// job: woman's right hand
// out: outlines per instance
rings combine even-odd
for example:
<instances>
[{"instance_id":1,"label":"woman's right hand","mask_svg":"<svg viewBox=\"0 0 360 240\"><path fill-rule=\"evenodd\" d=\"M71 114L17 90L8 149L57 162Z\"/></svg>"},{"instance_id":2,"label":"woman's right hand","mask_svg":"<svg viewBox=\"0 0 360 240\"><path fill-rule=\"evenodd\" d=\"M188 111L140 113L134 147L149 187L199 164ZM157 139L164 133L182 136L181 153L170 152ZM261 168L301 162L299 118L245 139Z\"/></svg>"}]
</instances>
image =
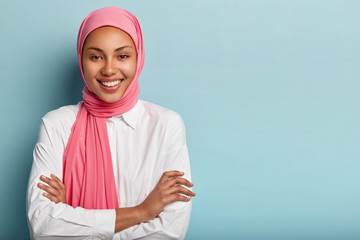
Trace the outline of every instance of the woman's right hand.
<instances>
[{"instance_id":1,"label":"woman's right hand","mask_svg":"<svg viewBox=\"0 0 360 240\"><path fill-rule=\"evenodd\" d=\"M40 180L46 183L47 184L39 183L38 182L38 187L44 191L43 196L47 198L53 202L57 204L57 203L61 202L65 204L67 203L66 200L66 190L65 186L61 180L55 175L51 173L50 178L49 178L43 175L41 175Z\"/></svg>"},{"instance_id":2,"label":"woman's right hand","mask_svg":"<svg viewBox=\"0 0 360 240\"><path fill-rule=\"evenodd\" d=\"M190 201L190 197L194 197L195 193L185 187L192 187L193 185L191 182L181 177L185 173L178 171L168 171L164 172L157 185L154 189L148 196L138 207L140 211L144 216L145 221L151 220L158 216L165 206L173 202L178 201Z\"/></svg>"}]
</instances>

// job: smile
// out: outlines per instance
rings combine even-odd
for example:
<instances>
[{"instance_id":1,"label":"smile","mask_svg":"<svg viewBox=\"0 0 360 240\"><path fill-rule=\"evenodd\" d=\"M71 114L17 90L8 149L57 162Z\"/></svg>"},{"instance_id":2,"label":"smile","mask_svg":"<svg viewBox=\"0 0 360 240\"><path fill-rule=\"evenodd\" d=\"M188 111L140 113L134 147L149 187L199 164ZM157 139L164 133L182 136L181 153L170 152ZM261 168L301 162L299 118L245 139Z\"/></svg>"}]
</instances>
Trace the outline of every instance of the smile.
<instances>
[{"instance_id":1,"label":"smile","mask_svg":"<svg viewBox=\"0 0 360 240\"><path fill-rule=\"evenodd\" d=\"M108 87L113 87L121 83L122 81L123 80L108 81L104 81L98 80L98 82L100 82L103 86Z\"/></svg>"}]
</instances>

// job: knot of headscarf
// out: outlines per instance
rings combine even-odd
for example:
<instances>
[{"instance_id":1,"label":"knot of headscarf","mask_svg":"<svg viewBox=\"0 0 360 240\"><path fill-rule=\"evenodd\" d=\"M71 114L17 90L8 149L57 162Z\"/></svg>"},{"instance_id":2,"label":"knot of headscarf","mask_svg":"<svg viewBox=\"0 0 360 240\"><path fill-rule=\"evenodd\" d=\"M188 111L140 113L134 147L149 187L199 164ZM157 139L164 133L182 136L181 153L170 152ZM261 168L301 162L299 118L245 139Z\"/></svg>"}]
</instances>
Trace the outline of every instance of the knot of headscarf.
<instances>
[{"instance_id":1,"label":"knot of headscarf","mask_svg":"<svg viewBox=\"0 0 360 240\"><path fill-rule=\"evenodd\" d=\"M144 62L144 51L142 34L140 26L135 16L126 10L116 7L106 7L91 12L84 20L80 26L77 43L77 51L80 68L82 76L86 85L83 91L83 102L78 113L74 124L72 128L70 137L65 150L63 158L63 181L66 187L66 199L68 204L74 207L79 206L88 209L114 209L119 207L118 198L114 175L106 123L105 118L120 115L128 111L135 106L138 100L137 96L140 92L138 81ZM104 26L108 26L117 28L127 33L132 39L136 48L137 56L137 61L136 72L133 79L128 87L119 101L113 103L109 103L102 100L93 93L87 84L84 75L82 63L82 51L87 36L94 30Z\"/></svg>"}]
</instances>

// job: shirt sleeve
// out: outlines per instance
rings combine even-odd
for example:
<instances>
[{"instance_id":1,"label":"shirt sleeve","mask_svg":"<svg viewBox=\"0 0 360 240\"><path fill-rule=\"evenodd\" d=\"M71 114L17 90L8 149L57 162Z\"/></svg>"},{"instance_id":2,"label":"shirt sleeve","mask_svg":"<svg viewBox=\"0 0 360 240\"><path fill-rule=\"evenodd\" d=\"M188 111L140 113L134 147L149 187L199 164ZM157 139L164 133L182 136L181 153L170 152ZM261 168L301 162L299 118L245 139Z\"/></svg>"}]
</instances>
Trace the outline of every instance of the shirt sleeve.
<instances>
[{"instance_id":1,"label":"shirt sleeve","mask_svg":"<svg viewBox=\"0 0 360 240\"><path fill-rule=\"evenodd\" d=\"M42 196L43 191L37 187L41 174L49 177L52 172L62 180L62 160L64 145L60 132L46 124L43 119L40 128L39 137L33 153L33 163L29 179L27 195L27 216L32 239L67 239L71 240L76 239L113 239L115 224L115 210L90 210L79 207L74 208L66 204L59 203L55 204L48 199Z\"/></svg>"},{"instance_id":2,"label":"shirt sleeve","mask_svg":"<svg viewBox=\"0 0 360 240\"><path fill-rule=\"evenodd\" d=\"M114 235L114 239L146 239L150 240L157 239L184 239L187 231L190 219L192 203L191 201L187 202L177 201L166 206L159 216L152 220L151 221L139 224L126 229ZM184 177L190 181L191 181L190 165L186 141L185 130L183 122L180 116L177 113L176 116L170 119L167 125L167 137L166 135L167 148L165 156L165 162L163 172L171 170L177 170L185 172Z\"/></svg>"}]
</instances>

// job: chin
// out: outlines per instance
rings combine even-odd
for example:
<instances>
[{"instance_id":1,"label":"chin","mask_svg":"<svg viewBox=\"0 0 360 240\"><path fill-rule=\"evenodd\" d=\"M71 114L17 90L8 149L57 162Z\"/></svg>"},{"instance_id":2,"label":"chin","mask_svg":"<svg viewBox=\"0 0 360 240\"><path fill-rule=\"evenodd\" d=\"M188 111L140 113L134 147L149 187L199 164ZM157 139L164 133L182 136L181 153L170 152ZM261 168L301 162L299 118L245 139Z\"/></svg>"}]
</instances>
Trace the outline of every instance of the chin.
<instances>
[{"instance_id":1,"label":"chin","mask_svg":"<svg viewBox=\"0 0 360 240\"><path fill-rule=\"evenodd\" d=\"M105 102L109 103L113 103L119 101L121 99L122 95L120 96L99 96L101 100L103 100Z\"/></svg>"},{"instance_id":2,"label":"chin","mask_svg":"<svg viewBox=\"0 0 360 240\"><path fill-rule=\"evenodd\" d=\"M122 97L118 98L119 97L114 98L104 97L106 98L101 98L102 100L108 103L114 103L120 100L121 98Z\"/></svg>"},{"instance_id":3,"label":"chin","mask_svg":"<svg viewBox=\"0 0 360 240\"><path fill-rule=\"evenodd\" d=\"M123 92L104 93L104 92L99 91L98 93L94 92L97 96L99 98L104 101L108 103L114 103L118 101L122 98L123 94Z\"/></svg>"}]
</instances>

